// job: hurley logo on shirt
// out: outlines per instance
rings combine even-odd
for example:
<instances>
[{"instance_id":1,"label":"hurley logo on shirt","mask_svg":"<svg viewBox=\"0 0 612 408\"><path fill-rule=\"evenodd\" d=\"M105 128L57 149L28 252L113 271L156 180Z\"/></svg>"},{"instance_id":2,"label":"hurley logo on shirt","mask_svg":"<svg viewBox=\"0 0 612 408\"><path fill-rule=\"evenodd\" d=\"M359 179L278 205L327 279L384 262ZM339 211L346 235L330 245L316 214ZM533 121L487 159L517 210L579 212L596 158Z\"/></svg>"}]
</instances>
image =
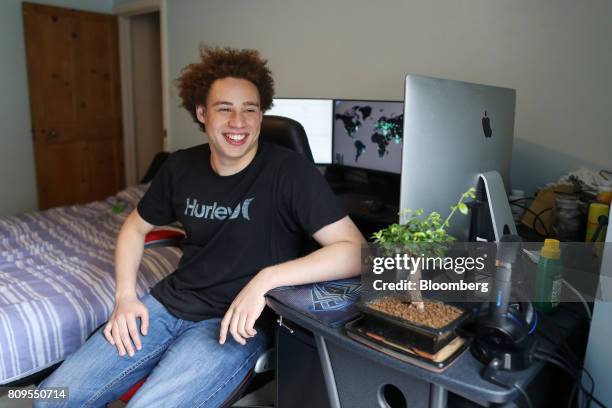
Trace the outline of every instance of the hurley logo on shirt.
<instances>
[{"instance_id":1,"label":"hurley logo on shirt","mask_svg":"<svg viewBox=\"0 0 612 408\"><path fill-rule=\"evenodd\" d=\"M240 203L233 209L230 207L220 206L216 201L212 205L204 204L198 204L197 199L190 200L188 197L186 200L185 214L193 217L215 220L236 219L241 215L244 219L249 220L249 205L254 199L254 197L245 199L242 203Z\"/></svg>"}]
</instances>

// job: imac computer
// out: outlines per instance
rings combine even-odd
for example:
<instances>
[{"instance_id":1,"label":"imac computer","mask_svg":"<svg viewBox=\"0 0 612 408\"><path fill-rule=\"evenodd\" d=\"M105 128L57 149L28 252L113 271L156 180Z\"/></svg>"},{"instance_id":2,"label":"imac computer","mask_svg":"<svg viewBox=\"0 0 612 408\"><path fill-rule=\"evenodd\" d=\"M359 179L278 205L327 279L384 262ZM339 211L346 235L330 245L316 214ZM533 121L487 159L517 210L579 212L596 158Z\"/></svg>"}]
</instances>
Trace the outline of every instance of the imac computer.
<instances>
[{"instance_id":1,"label":"imac computer","mask_svg":"<svg viewBox=\"0 0 612 408\"><path fill-rule=\"evenodd\" d=\"M509 187L509 174L513 139L516 91L511 89L408 74L405 81L403 158L400 194L400 209L414 209L423 208L425 212L438 211L444 218L463 192L478 185L483 173L490 176L483 178L491 207L493 200L503 207L499 214L504 213L508 205L505 193ZM467 241L469 228L469 217L456 216L447 230L460 241ZM512 222L511 232L516 231ZM493 224L496 217L492 212Z\"/></svg>"},{"instance_id":2,"label":"imac computer","mask_svg":"<svg viewBox=\"0 0 612 408\"><path fill-rule=\"evenodd\" d=\"M402 152L403 103L399 102L348 100L334 100L333 117L333 164L364 169L399 174L401 170Z\"/></svg>"},{"instance_id":3,"label":"imac computer","mask_svg":"<svg viewBox=\"0 0 612 408\"><path fill-rule=\"evenodd\" d=\"M312 154L316 164L330 164L332 156L332 122L333 100L329 99L299 99L275 98L273 101L273 107L264 114L269 115L273 115L287 117L298 121L305 129Z\"/></svg>"}]
</instances>

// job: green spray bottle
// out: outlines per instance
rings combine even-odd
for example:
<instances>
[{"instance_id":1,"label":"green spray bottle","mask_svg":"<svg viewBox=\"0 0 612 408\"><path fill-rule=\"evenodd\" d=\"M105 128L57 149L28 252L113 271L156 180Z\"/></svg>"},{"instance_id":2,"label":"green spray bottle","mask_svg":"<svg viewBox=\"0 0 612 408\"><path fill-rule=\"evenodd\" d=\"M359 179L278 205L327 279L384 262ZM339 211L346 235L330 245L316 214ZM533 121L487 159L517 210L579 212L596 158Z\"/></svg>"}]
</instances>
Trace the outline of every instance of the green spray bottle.
<instances>
[{"instance_id":1,"label":"green spray bottle","mask_svg":"<svg viewBox=\"0 0 612 408\"><path fill-rule=\"evenodd\" d=\"M555 239L546 239L541 251L536 274L536 287L535 300L534 304L536 309L541 312L548 313L552 312L558 305L561 297L562 281L562 270L560 257L561 253L560 248L560 242Z\"/></svg>"}]
</instances>

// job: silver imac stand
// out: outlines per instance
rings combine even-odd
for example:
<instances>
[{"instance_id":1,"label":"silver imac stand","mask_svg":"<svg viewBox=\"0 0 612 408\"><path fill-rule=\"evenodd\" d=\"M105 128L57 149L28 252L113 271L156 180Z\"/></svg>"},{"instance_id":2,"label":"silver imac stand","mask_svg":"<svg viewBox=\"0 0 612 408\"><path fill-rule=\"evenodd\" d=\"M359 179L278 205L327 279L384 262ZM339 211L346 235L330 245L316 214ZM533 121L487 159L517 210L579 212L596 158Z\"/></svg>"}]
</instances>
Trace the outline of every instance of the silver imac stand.
<instances>
[{"instance_id":1,"label":"silver imac stand","mask_svg":"<svg viewBox=\"0 0 612 408\"><path fill-rule=\"evenodd\" d=\"M479 179L483 180L485 190L487 195L487 199L489 208L496 242L499 242L502 236L508 234L517 235L517 232L502 178L498 171L490 171L479 174Z\"/></svg>"}]
</instances>

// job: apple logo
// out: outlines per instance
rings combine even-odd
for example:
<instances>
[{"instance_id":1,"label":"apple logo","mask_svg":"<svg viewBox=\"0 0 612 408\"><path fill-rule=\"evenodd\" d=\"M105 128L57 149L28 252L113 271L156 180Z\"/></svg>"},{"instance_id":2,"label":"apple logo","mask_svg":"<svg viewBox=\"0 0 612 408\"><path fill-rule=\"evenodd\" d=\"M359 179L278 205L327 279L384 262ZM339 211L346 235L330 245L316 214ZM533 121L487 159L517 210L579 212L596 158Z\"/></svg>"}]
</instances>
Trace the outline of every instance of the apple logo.
<instances>
[{"instance_id":1,"label":"apple logo","mask_svg":"<svg viewBox=\"0 0 612 408\"><path fill-rule=\"evenodd\" d=\"M490 119L487 115L487 114L486 110L484 116L482 119L482 125L485 136L485 138L490 138L492 135L492 129L490 123Z\"/></svg>"}]
</instances>

